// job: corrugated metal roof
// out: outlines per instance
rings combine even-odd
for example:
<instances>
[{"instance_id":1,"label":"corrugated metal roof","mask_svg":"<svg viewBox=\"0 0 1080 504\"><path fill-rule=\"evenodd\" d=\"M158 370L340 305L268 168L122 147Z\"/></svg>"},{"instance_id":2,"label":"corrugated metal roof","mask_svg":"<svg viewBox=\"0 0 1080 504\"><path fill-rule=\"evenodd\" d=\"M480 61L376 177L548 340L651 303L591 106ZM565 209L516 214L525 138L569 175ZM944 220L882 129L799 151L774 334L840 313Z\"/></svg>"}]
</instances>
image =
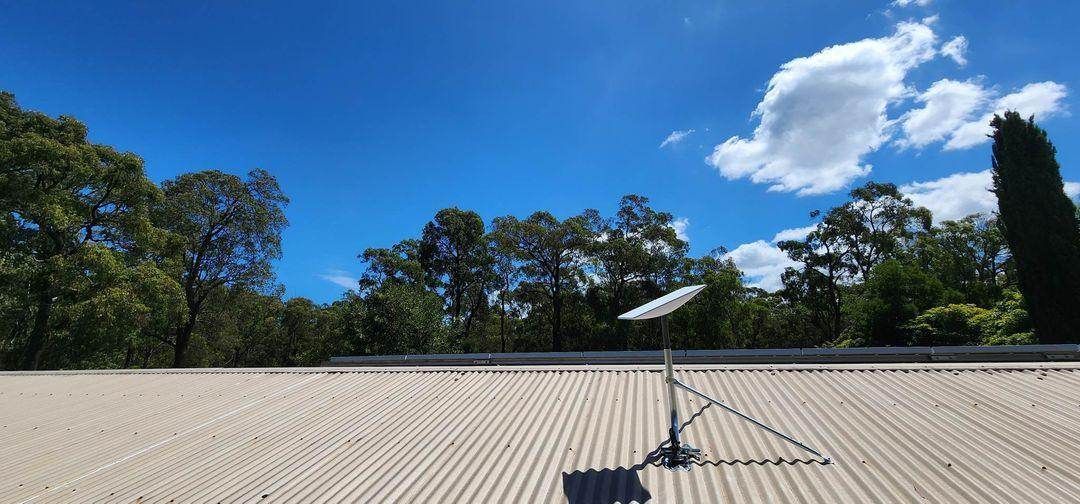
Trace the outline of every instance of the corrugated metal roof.
<instances>
[{"instance_id":1,"label":"corrugated metal roof","mask_svg":"<svg viewBox=\"0 0 1080 504\"><path fill-rule=\"evenodd\" d=\"M619 502L1075 502L1080 494L1080 365L1073 363L985 365L925 364L746 366L688 366L678 372L681 380L830 454L835 463L822 466L801 450L685 393L679 396L684 440L702 449L703 463L688 473L667 472L650 455L666 437L661 375L656 367L347 368L343 369L3 374L0 382L0 502Z\"/></svg>"}]
</instances>

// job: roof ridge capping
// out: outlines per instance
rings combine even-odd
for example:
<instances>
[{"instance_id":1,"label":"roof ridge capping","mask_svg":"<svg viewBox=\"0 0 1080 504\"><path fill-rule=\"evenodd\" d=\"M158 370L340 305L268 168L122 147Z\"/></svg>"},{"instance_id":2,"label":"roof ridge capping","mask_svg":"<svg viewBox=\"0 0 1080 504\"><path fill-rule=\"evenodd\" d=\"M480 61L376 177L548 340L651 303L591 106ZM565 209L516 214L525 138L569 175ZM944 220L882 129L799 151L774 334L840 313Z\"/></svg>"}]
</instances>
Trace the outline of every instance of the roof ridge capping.
<instances>
[{"instance_id":1,"label":"roof ridge capping","mask_svg":"<svg viewBox=\"0 0 1080 504\"><path fill-rule=\"evenodd\" d=\"M1019 362L1080 361L1080 344L1042 345L881 347L697 350L673 350L674 361L679 364L817 364L840 363L919 363L942 362ZM638 351L537 352L507 353L421 354L333 357L324 365L373 367L396 366L453 366L556 365L656 364L662 361L662 350Z\"/></svg>"},{"instance_id":2,"label":"roof ridge capping","mask_svg":"<svg viewBox=\"0 0 1080 504\"><path fill-rule=\"evenodd\" d=\"M949 369L1080 369L1080 344L980 346L827 348L699 350L678 350L673 352L674 361L687 370L717 369L719 365L734 370L758 369L779 370L845 370L868 369L876 370ZM180 368L0 371L0 376L114 374L281 374L436 371L445 370L547 371L564 370L661 370L663 357L660 350L619 351L395 355L335 357L321 367L268 368Z\"/></svg>"}]
</instances>

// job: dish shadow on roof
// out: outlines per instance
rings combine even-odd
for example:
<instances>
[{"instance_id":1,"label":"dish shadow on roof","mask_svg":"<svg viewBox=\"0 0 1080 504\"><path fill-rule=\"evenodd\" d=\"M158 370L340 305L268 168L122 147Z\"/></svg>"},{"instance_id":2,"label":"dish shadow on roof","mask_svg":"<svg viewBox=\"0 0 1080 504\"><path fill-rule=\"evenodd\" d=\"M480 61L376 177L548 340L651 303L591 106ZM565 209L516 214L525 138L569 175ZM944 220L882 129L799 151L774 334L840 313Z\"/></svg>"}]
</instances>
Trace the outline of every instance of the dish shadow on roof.
<instances>
[{"instance_id":1,"label":"dish shadow on roof","mask_svg":"<svg viewBox=\"0 0 1080 504\"><path fill-rule=\"evenodd\" d=\"M651 499L652 495L648 488L644 487L638 474L642 470L649 466L661 467L660 456L661 448L668 444L669 440L665 439L640 462L629 467L602 468L598 469L593 468L562 473L563 490L569 504L606 504L645 503ZM782 457L774 459L722 459L710 460L706 458L691 463L702 470L724 466L743 465L826 465L816 458L800 458L788 460ZM707 410L711 408L712 404L706 403L680 425L680 433L684 432L691 424Z\"/></svg>"}]
</instances>

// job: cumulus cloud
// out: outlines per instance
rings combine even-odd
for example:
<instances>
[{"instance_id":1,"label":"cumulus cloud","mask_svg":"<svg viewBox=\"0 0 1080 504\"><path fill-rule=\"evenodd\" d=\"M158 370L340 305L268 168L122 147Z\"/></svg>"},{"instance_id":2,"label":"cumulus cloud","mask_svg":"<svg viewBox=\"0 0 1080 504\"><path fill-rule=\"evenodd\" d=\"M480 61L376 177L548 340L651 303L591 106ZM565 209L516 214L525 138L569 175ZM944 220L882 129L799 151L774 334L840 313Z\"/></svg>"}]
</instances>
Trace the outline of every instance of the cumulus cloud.
<instances>
[{"instance_id":1,"label":"cumulus cloud","mask_svg":"<svg viewBox=\"0 0 1080 504\"><path fill-rule=\"evenodd\" d=\"M749 178L752 182L770 184L770 191L795 192L800 195L822 194L843 188L851 181L869 173L872 167L862 161L863 156L879 148L888 138L886 108L909 95L904 80L910 70L938 55L935 35L927 24L906 22L897 25L892 35L828 47L812 55L789 61L770 79L764 97L753 112L759 123L750 138L734 136L714 148L707 161L727 179Z\"/></svg>"},{"instance_id":2,"label":"cumulus cloud","mask_svg":"<svg viewBox=\"0 0 1080 504\"><path fill-rule=\"evenodd\" d=\"M941 46L941 54L950 58L955 61L958 65L963 66L967 65L966 54L968 43L967 38L962 35L955 37Z\"/></svg>"},{"instance_id":3,"label":"cumulus cloud","mask_svg":"<svg viewBox=\"0 0 1080 504\"><path fill-rule=\"evenodd\" d=\"M906 7L912 5L922 6L926 6L930 4L932 0L894 0L891 5L899 7Z\"/></svg>"},{"instance_id":4,"label":"cumulus cloud","mask_svg":"<svg viewBox=\"0 0 1080 504\"><path fill-rule=\"evenodd\" d=\"M992 182L992 172L988 169L978 172L966 172L956 173L939 179L921 182L915 182L901 186L900 191L910 197L915 204L929 209L932 213L935 222L959 219L975 213L991 214L997 210L996 196L991 192ZM1065 181L1064 188L1067 195L1075 199L1080 193L1080 183Z\"/></svg>"},{"instance_id":5,"label":"cumulus cloud","mask_svg":"<svg viewBox=\"0 0 1080 504\"><path fill-rule=\"evenodd\" d=\"M690 134L694 133L695 129L689 129L687 130L677 130L673 131L663 140L659 146L661 149L669 145L673 146L678 144L687 138Z\"/></svg>"},{"instance_id":6,"label":"cumulus cloud","mask_svg":"<svg viewBox=\"0 0 1080 504\"><path fill-rule=\"evenodd\" d=\"M921 182L915 182L901 186L899 190L909 197L916 205L928 208L932 212L935 223L945 220L956 220L975 213L990 213L997 210L996 196L990 191L992 178L990 169L978 172L968 172L956 173L939 179Z\"/></svg>"},{"instance_id":7,"label":"cumulus cloud","mask_svg":"<svg viewBox=\"0 0 1080 504\"><path fill-rule=\"evenodd\" d=\"M815 230L817 226L815 223L804 227L785 229L776 233L772 239L773 244L781 241L792 240L802 240L811 232Z\"/></svg>"},{"instance_id":8,"label":"cumulus cloud","mask_svg":"<svg viewBox=\"0 0 1080 504\"><path fill-rule=\"evenodd\" d=\"M923 107L910 110L901 116L900 125L904 135L895 142L900 147L913 147L920 148L934 142L942 141L954 134L961 126L971 121L973 116L980 110L984 108L990 97L990 91L971 81L960 82L948 79L942 79L932 84L929 89L917 96L917 101L923 104Z\"/></svg>"},{"instance_id":9,"label":"cumulus cloud","mask_svg":"<svg viewBox=\"0 0 1080 504\"><path fill-rule=\"evenodd\" d=\"M1073 182L1067 181L1063 183L1063 189L1066 194L1067 195L1074 200L1080 197L1080 182Z\"/></svg>"},{"instance_id":10,"label":"cumulus cloud","mask_svg":"<svg viewBox=\"0 0 1080 504\"><path fill-rule=\"evenodd\" d=\"M346 289L356 289L358 285L359 279L353 276L347 271L336 269L332 269L324 273L316 275L322 279Z\"/></svg>"},{"instance_id":11,"label":"cumulus cloud","mask_svg":"<svg viewBox=\"0 0 1080 504\"><path fill-rule=\"evenodd\" d=\"M945 151L969 148L989 141L987 136L991 131L989 124L994 114L1001 114L1006 110L1018 111L1024 117L1033 115L1038 119L1046 119L1064 111L1063 99L1068 95L1066 86L1052 81L1025 84L1019 91L1001 97L994 102L992 109L975 120L967 122L957 127L944 147Z\"/></svg>"},{"instance_id":12,"label":"cumulus cloud","mask_svg":"<svg viewBox=\"0 0 1080 504\"><path fill-rule=\"evenodd\" d=\"M747 277L749 286L761 288L768 291L776 291L782 287L781 276L787 267L797 267L797 263L788 258L786 254L775 246L762 240L758 240L750 243L743 244L723 255L722 259L731 259Z\"/></svg>"},{"instance_id":13,"label":"cumulus cloud","mask_svg":"<svg viewBox=\"0 0 1080 504\"><path fill-rule=\"evenodd\" d=\"M675 231L677 238L685 242L689 242L689 238L687 234L687 230L690 224L688 218L684 217L672 220L670 224L671 228Z\"/></svg>"}]
</instances>

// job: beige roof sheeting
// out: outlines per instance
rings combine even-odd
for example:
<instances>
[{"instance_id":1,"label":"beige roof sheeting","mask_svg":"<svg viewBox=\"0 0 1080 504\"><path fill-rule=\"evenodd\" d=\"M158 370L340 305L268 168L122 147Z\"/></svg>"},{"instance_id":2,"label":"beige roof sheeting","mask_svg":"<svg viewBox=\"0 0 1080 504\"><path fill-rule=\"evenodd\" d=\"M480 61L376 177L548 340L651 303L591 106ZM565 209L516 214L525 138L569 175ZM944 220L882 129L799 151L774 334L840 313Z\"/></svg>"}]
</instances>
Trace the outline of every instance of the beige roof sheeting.
<instances>
[{"instance_id":1,"label":"beige roof sheeting","mask_svg":"<svg viewBox=\"0 0 1080 504\"><path fill-rule=\"evenodd\" d=\"M684 440L702 449L703 463L687 474L665 471L651 454L666 437L661 376L656 367L346 368L338 369L85 373L0 374L0 502L630 502L1066 502L1080 497L1080 364L1044 364L950 365L686 366L679 379L831 455L835 464L821 465L805 452L687 394L679 394Z\"/></svg>"}]
</instances>

